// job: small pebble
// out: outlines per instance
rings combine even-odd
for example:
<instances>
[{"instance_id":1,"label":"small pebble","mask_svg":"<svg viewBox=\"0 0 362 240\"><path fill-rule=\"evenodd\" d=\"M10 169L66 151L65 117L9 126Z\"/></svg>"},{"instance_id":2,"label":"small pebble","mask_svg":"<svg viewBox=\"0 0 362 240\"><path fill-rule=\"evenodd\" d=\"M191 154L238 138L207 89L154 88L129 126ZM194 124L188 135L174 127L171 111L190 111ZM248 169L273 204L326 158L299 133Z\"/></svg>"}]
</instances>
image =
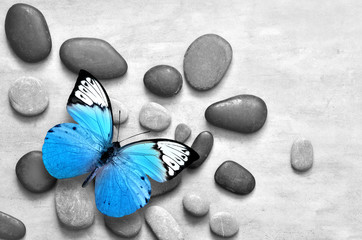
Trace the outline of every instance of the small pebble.
<instances>
[{"instance_id":1,"label":"small pebble","mask_svg":"<svg viewBox=\"0 0 362 240\"><path fill-rule=\"evenodd\" d=\"M41 193L50 190L56 183L57 179L51 176L46 169L43 162L42 157L42 151L31 151L20 158L16 166L16 174L19 180L24 187L28 190L35 193Z\"/></svg>"},{"instance_id":2,"label":"small pebble","mask_svg":"<svg viewBox=\"0 0 362 240\"><path fill-rule=\"evenodd\" d=\"M128 67L126 62L122 56L107 42L103 40L95 38L73 38L69 39L63 43L60 49L60 56L61 60L66 67L73 72L78 74L79 70L83 69L89 72L93 75L98 79L109 79L119 77L125 74Z\"/></svg>"},{"instance_id":3,"label":"small pebble","mask_svg":"<svg viewBox=\"0 0 362 240\"><path fill-rule=\"evenodd\" d=\"M175 95L181 90L182 86L182 76L178 70L171 66L163 65L159 65L150 69L145 73L144 78L144 83L147 89L153 93L159 96L164 97L170 97Z\"/></svg>"},{"instance_id":4,"label":"small pebble","mask_svg":"<svg viewBox=\"0 0 362 240\"><path fill-rule=\"evenodd\" d=\"M24 224L19 220L5 213L0 211L0 239L16 240L19 239L23 238L26 232L26 228Z\"/></svg>"},{"instance_id":5,"label":"small pebble","mask_svg":"<svg viewBox=\"0 0 362 240\"><path fill-rule=\"evenodd\" d=\"M151 194L152 197L156 197L164 194L171 191L177 187L181 182L182 178L182 173L181 173L177 175L177 176L170 180L161 183L156 181L151 178L149 178L151 185L152 192Z\"/></svg>"},{"instance_id":6,"label":"small pebble","mask_svg":"<svg viewBox=\"0 0 362 240\"><path fill-rule=\"evenodd\" d=\"M214 140L212 133L208 131L203 131L197 136L192 145L191 148L195 150L199 155L200 156L198 160L192 163L192 164L188 167L192 169L197 168L203 164L203 163L207 158L213 146Z\"/></svg>"},{"instance_id":7,"label":"small pebble","mask_svg":"<svg viewBox=\"0 0 362 240\"><path fill-rule=\"evenodd\" d=\"M209 106L205 112L205 117L208 122L216 126L226 129L243 133L252 133L257 131L262 128L266 120L267 116L267 107L265 103L261 98L251 95L239 95L215 103Z\"/></svg>"},{"instance_id":8,"label":"small pebble","mask_svg":"<svg viewBox=\"0 0 362 240\"><path fill-rule=\"evenodd\" d=\"M8 10L5 21L5 32L10 45L13 50L18 57L27 62L37 62L46 58L50 53L52 46L51 38L46 20L41 12L35 7L23 3L19 3L14 5Z\"/></svg>"},{"instance_id":9,"label":"small pebble","mask_svg":"<svg viewBox=\"0 0 362 240\"><path fill-rule=\"evenodd\" d=\"M145 104L142 108L139 115L139 120L141 125L145 128L154 131L162 131L168 128L171 123L171 117L167 109L162 106L159 104L152 102Z\"/></svg>"},{"instance_id":10,"label":"small pebble","mask_svg":"<svg viewBox=\"0 0 362 240\"><path fill-rule=\"evenodd\" d=\"M300 138L294 141L291 151L291 165L295 170L303 172L308 170L312 167L313 163L313 147L310 141L302 138Z\"/></svg>"},{"instance_id":11,"label":"small pebble","mask_svg":"<svg viewBox=\"0 0 362 240\"><path fill-rule=\"evenodd\" d=\"M224 237L230 237L234 235L238 232L239 228L239 224L234 216L227 212L221 212L214 214L210 219L210 227L213 233L214 233L219 236Z\"/></svg>"},{"instance_id":12,"label":"small pebble","mask_svg":"<svg viewBox=\"0 0 362 240\"><path fill-rule=\"evenodd\" d=\"M185 195L183 199L183 205L186 211L190 213L190 214L194 216L199 217L203 216L207 214L209 210L209 203L204 199L198 195L193 193L188 193L190 194Z\"/></svg>"},{"instance_id":13,"label":"small pebble","mask_svg":"<svg viewBox=\"0 0 362 240\"><path fill-rule=\"evenodd\" d=\"M134 213L120 218L111 217L104 215L104 220L107 227L115 234L121 237L129 238L134 237L139 233L142 227L143 222L141 217L138 211Z\"/></svg>"},{"instance_id":14,"label":"small pebble","mask_svg":"<svg viewBox=\"0 0 362 240\"><path fill-rule=\"evenodd\" d=\"M55 203L56 211L58 218L63 225L68 228L76 230L90 227L93 223L95 218L95 209L93 201L94 201L88 194L85 188L82 188L81 183L76 181L72 179L60 179L58 181L55 193Z\"/></svg>"},{"instance_id":15,"label":"small pebble","mask_svg":"<svg viewBox=\"0 0 362 240\"><path fill-rule=\"evenodd\" d=\"M184 239L184 235L180 227L176 221L169 212L162 208L163 207L155 206L151 206L146 209L145 214L145 218L147 223L150 227L156 236L158 240L179 240Z\"/></svg>"},{"instance_id":16,"label":"small pebble","mask_svg":"<svg viewBox=\"0 0 362 240\"><path fill-rule=\"evenodd\" d=\"M183 66L185 79L194 89L201 91L205 91L213 88L221 81L228 69L232 59L232 49L230 45L226 40L219 36L214 34L207 34L198 38L190 45L185 54Z\"/></svg>"},{"instance_id":17,"label":"small pebble","mask_svg":"<svg viewBox=\"0 0 362 240\"><path fill-rule=\"evenodd\" d=\"M14 110L23 115L28 116L34 116L39 114L43 112L48 106L49 101L48 94L44 87L42 82L38 79L31 77L21 77L12 83L8 94L10 103Z\"/></svg>"},{"instance_id":18,"label":"small pebble","mask_svg":"<svg viewBox=\"0 0 362 240\"><path fill-rule=\"evenodd\" d=\"M123 123L127 121L129 113L128 109L126 108L124 104L117 100L111 98L112 111L113 115L113 123L114 125L118 125Z\"/></svg>"},{"instance_id":19,"label":"small pebble","mask_svg":"<svg viewBox=\"0 0 362 240\"><path fill-rule=\"evenodd\" d=\"M215 182L225 189L237 194L243 195L252 192L255 187L255 179L253 175L246 169L239 164L231 160L223 162L216 171L214 176Z\"/></svg>"},{"instance_id":20,"label":"small pebble","mask_svg":"<svg viewBox=\"0 0 362 240\"><path fill-rule=\"evenodd\" d=\"M175 139L176 141L184 143L190 136L191 134L191 130L189 126L183 123L182 123L178 125L175 130Z\"/></svg>"}]
</instances>

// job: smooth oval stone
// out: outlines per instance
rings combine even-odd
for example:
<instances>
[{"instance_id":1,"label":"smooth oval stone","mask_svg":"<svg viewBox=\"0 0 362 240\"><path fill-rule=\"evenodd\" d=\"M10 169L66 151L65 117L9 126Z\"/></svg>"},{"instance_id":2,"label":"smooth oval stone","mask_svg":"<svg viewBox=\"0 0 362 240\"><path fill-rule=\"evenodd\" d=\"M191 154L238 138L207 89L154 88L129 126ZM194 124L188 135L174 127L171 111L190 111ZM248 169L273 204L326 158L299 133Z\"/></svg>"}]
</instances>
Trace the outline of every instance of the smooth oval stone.
<instances>
[{"instance_id":1,"label":"smooth oval stone","mask_svg":"<svg viewBox=\"0 0 362 240\"><path fill-rule=\"evenodd\" d=\"M9 90L9 100L12 107L19 113L26 116L34 116L39 114L43 112L47 108L49 101L48 94L41 81L38 79L31 77L22 77L14 81Z\"/></svg>"},{"instance_id":2,"label":"smooth oval stone","mask_svg":"<svg viewBox=\"0 0 362 240\"><path fill-rule=\"evenodd\" d=\"M186 195L185 195L183 199L183 205L186 211L190 213L190 214L194 216L199 217L203 216L207 214L209 210L209 203L204 199L200 196L194 193L190 193Z\"/></svg>"},{"instance_id":3,"label":"smooth oval stone","mask_svg":"<svg viewBox=\"0 0 362 240\"><path fill-rule=\"evenodd\" d=\"M77 73L82 69L88 71L98 79L107 79L119 77L125 74L128 67L126 62L122 56L107 42L103 40L94 38L73 38L69 39L63 43L60 49L60 57L64 65L70 70Z\"/></svg>"},{"instance_id":4,"label":"smooth oval stone","mask_svg":"<svg viewBox=\"0 0 362 240\"><path fill-rule=\"evenodd\" d=\"M5 213L0 211L0 239L3 239L14 240L23 238L26 232L26 228L25 226L21 221L14 217Z\"/></svg>"},{"instance_id":5,"label":"smooth oval stone","mask_svg":"<svg viewBox=\"0 0 362 240\"><path fill-rule=\"evenodd\" d=\"M139 119L141 125L145 128L154 131L162 131L168 128L171 123L171 117L167 109L162 106L159 104L152 102L145 104L142 108L140 112Z\"/></svg>"},{"instance_id":6,"label":"smooth oval stone","mask_svg":"<svg viewBox=\"0 0 362 240\"><path fill-rule=\"evenodd\" d=\"M224 237L230 237L234 235L238 232L239 228L239 224L234 216L227 212L218 212L211 217L209 222L212 232L219 236Z\"/></svg>"},{"instance_id":7,"label":"smooth oval stone","mask_svg":"<svg viewBox=\"0 0 362 240\"><path fill-rule=\"evenodd\" d=\"M223 162L216 171L214 176L215 182L225 189L237 194L243 195L252 192L255 187L255 179L253 175L246 169L239 164L231 160Z\"/></svg>"},{"instance_id":8,"label":"smooth oval stone","mask_svg":"<svg viewBox=\"0 0 362 240\"><path fill-rule=\"evenodd\" d=\"M121 237L129 238L134 237L139 233L142 227L143 222L139 212L135 212L135 213L119 218L112 217L104 215L104 217L105 225L115 234Z\"/></svg>"},{"instance_id":9,"label":"smooth oval stone","mask_svg":"<svg viewBox=\"0 0 362 240\"><path fill-rule=\"evenodd\" d=\"M68 228L76 230L85 228L89 227L93 224L95 217L95 209L90 196L88 194L85 188L82 188L81 183L77 182L72 179L60 179L58 181L55 193L55 203L56 211L58 218L63 225Z\"/></svg>"},{"instance_id":10,"label":"smooth oval stone","mask_svg":"<svg viewBox=\"0 0 362 240\"><path fill-rule=\"evenodd\" d=\"M145 218L147 223L150 227L156 236L158 240L174 240L178 239L179 240L184 239L184 236L179 225L169 212L162 208L163 207L155 206L151 206L146 209L145 214Z\"/></svg>"},{"instance_id":11,"label":"smooth oval stone","mask_svg":"<svg viewBox=\"0 0 362 240\"><path fill-rule=\"evenodd\" d=\"M208 131L203 131L197 136L192 145L191 148L195 150L199 155L200 156L198 160L192 163L189 167L190 169L196 168L203 164L203 163L207 158L213 146L214 140L212 133Z\"/></svg>"},{"instance_id":12,"label":"smooth oval stone","mask_svg":"<svg viewBox=\"0 0 362 240\"><path fill-rule=\"evenodd\" d=\"M123 123L127 121L129 114L129 112L125 105L119 101L111 98L112 111L113 115L113 123L114 125L118 125Z\"/></svg>"},{"instance_id":13,"label":"smooth oval stone","mask_svg":"<svg viewBox=\"0 0 362 240\"><path fill-rule=\"evenodd\" d=\"M183 66L185 79L190 85L192 87L197 90L202 91L208 90L214 87L221 81L229 67L232 59L232 49L230 45L226 40L219 36L214 34L207 34L198 38L190 45L185 54Z\"/></svg>"},{"instance_id":14,"label":"smooth oval stone","mask_svg":"<svg viewBox=\"0 0 362 240\"><path fill-rule=\"evenodd\" d=\"M295 170L300 171L306 171L310 169L312 167L313 163L313 147L310 141L302 138L301 138L294 141L291 151L291 165Z\"/></svg>"},{"instance_id":15,"label":"smooth oval stone","mask_svg":"<svg viewBox=\"0 0 362 240\"><path fill-rule=\"evenodd\" d=\"M177 187L181 182L182 178L182 173L180 173L174 178L165 182L163 182L161 183L156 181L151 178L149 178L151 185L152 193L152 197L156 197L164 194L171 191Z\"/></svg>"},{"instance_id":16,"label":"smooth oval stone","mask_svg":"<svg viewBox=\"0 0 362 240\"><path fill-rule=\"evenodd\" d=\"M16 174L19 180L24 187L28 190L35 193L41 193L47 191L53 187L56 183L57 179L51 176L46 169L43 162L42 157L42 151L31 151L20 158L16 166Z\"/></svg>"},{"instance_id":17,"label":"smooth oval stone","mask_svg":"<svg viewBox=\"0 0 362 240\"><path fill-rule=\"evenodd\" d=\"M267 107L265 103L261 98L251 95L239 95L215 103L209 106L205 112L205 117L208 122L216 126L227 129L243 133L252 133L258 131L264 124L266 120L267 116Z\"/></svg>"},{"instance_id":18,"label":"smooth oval stone","mask_svg":"<svg viewBox=\"0 0 362 240\"><path fill-rule=\"evenodd\" d=\"M52 45L51 38L46 20L41 12L34 7L23 3L19 3L14 5L8 10L5 21L5 30L8 41L13 50L18 57L27 62L37 62L47 57L51 51Z\"/></svg>"},{"instance_id":19,"label":"smooth oval stone","mask_svg":"<svg viewBox=\"0 0 362 240\"><path fill-rule=\"evenodd\" d=\"M144 83L147 89L153 93L159 96L166 97L170 97L175 95L181 90L182 86L182 76L178 70L171 66L165 65L159 65L154 67L153 67L146 72L144 76Z\"/></svg>"},{"instance_id":20,"label":"smooth oval stone","mask_svg":"<svg viewBox=\"0 0 362 240\"><path fill-rule=\"evenodd\" d=\"M184 143L190 136L191 134L191 130L189 126L183 123L182 123L178 125L177 126L175 130L175 139L176 141Z\"/></svg>"}]
</instances>

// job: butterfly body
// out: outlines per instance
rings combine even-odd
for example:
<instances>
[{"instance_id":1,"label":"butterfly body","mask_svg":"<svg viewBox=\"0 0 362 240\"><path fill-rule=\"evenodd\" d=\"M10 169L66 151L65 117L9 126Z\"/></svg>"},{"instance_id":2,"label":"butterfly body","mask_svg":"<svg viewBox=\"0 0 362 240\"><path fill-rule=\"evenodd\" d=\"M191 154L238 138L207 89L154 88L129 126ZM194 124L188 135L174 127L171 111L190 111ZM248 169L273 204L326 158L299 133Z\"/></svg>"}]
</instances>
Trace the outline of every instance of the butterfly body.
<instances>
[{"instance_id":1,"label":"butterfly body","mask_svg":"<svg viewBox=\"0 0 362 240\"><path fill-rule=\"evenodd\" d=\"M95 177L95 198L97 208L104 214L114 217L121 217L132 213L147 204L151 196L151 185L148 179L150 177L158 182L162 182L172 179L186 167L199 158L198 154L194 150L183 144L169 139L149 139L131 143L121 146L119 142L111 142L113 135L113 124L111 103L103 86L88 72L81 70L74 88L68 100L67 109L69 113L78 124L72 123L64 123L56 125L48 131L43 144L43 161L46 168L51 175L58 179L74 177L83 174L90 173L82 185L85 186Z\"/></svg>"}]
</instances>

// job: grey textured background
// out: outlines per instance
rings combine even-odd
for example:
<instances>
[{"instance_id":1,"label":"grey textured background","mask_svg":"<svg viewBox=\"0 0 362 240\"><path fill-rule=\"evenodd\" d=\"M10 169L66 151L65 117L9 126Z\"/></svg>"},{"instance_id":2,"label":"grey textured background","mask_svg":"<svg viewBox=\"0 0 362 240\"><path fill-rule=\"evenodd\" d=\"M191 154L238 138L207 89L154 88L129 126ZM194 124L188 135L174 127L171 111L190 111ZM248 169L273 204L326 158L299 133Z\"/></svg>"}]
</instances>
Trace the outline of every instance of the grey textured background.
<instances>
[{"instance_id":1,"label":"grey textured background","mask_svg":"<svg viewBox=\"0 0 362 240\"><path fill-rule=\"evenodd\" d=\"M361 221L362 191L362 150L361 143L362 123L362 1L322 0L288 1L284 0L204 1L139 1L51 1L39 0L26 2L41 10L47 20L53 41L53 51L45 61L35 64L24 63L13 54L6 40L4 22L7 10L16 1L4 0L0 2L0 103L0 210L17 217L27 225L27 239L116 239L104 226L103 220L98 213L94 226L79 232L64 230L58 223L54 208L54 190L38 195L29 193L18 183L14 169L19 158L28 151L41 149L46 131L55 124L70 121L65 105L77 76L63 66L59 58L59 47L66 39L74 37L97 37L107 41L128 61L129 69L124 77L103 82L110 96L122 101L130 110L129 120L121 129L120 137L124 138L141 131L138 121L138 114L142 105L149 101L158 102L170 110L173 118L171 127L156 136L173 138L174 129L179 122L187 123L193 130L189 145L200 131L209 130L214 134L215 144L209 159L196 171L185 171L182 184L170 194L153 200L150 204L160 205L171 212L184 231L187 239L218 239L209 231L208 216L200 219L189 217L183 210L181 200L186 191L196 191L211 201L210 215L220 210L234 213L240 223L240 231L233 239L362 239ZM142 79L145 72L156 64L169 64L182 71L183 54L193 40L206 33L217 33L232 44L234 56L230 68L222 82L213 90L203 93L194 91L185 83L180 93L172 99L162 99L146 91ZM269 115L265 126L255 134L245 135L216 128L207 124L203 115L207 106L216 101L242 93L257 95L264 99L268 107ZM7 95L11 82L24 75L34 76L43 80L50 95L50 106L41 116L29 118L21 117L10 108ZM221 163L229 158L249 169L256 179L256 189L248 196L234 195L216 186L213 179L214 172ZM305 174L296 174L290 167L290 147L297 136L303 136L311 140L314 146L315 160L313 168ZM150 230L145 225L136 239L153 239Z\"/></svg>"}]
</instances>

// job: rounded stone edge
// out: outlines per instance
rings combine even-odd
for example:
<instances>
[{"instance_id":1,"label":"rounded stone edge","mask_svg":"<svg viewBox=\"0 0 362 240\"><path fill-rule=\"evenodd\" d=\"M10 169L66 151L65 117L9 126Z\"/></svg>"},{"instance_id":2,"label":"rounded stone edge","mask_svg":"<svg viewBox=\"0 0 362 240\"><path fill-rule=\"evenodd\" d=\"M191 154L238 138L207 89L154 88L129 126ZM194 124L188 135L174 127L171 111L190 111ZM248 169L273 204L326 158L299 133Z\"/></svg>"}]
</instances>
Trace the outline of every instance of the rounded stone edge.
<instances>
[{"instance_id":1,"label":"rounded stone edge","mask_svg":"<svg viewBox=\"0 0 362 240\"><path fill-rule=\"evenodd\" d=\"M209 225L211 232L218 236L225 238L233 237L234 236L238 233L240 228L239 224L237 220L233 215L228 212L218 212L209 217L211 218L209 220ZM228 217L229 217L234 220L234 221L237 225L237 229L234 234L228 235L221 235L216 232L212 227L211 223L218 215L228 215Z\"/></svg>"},{"instance_id":2,"label":"rounded stone edge","mask_svg":"<svg viewBox=\"0 0 362 240\"><path fill-rule=\"evenodd\" d=\"M295 139L292 145L291 149L290 158L290 162L292 169L296 171L297 172L303 173L308 171L313 167L314 163L314 149L312 144L311 141L305 138L301 137ZM294 167L293 162L293 150L298 142L300 142L307 143L309 146L311 150L312 158L311 164L308 166L304 168L300 169Z\"/></svg>"}]
</instances>

